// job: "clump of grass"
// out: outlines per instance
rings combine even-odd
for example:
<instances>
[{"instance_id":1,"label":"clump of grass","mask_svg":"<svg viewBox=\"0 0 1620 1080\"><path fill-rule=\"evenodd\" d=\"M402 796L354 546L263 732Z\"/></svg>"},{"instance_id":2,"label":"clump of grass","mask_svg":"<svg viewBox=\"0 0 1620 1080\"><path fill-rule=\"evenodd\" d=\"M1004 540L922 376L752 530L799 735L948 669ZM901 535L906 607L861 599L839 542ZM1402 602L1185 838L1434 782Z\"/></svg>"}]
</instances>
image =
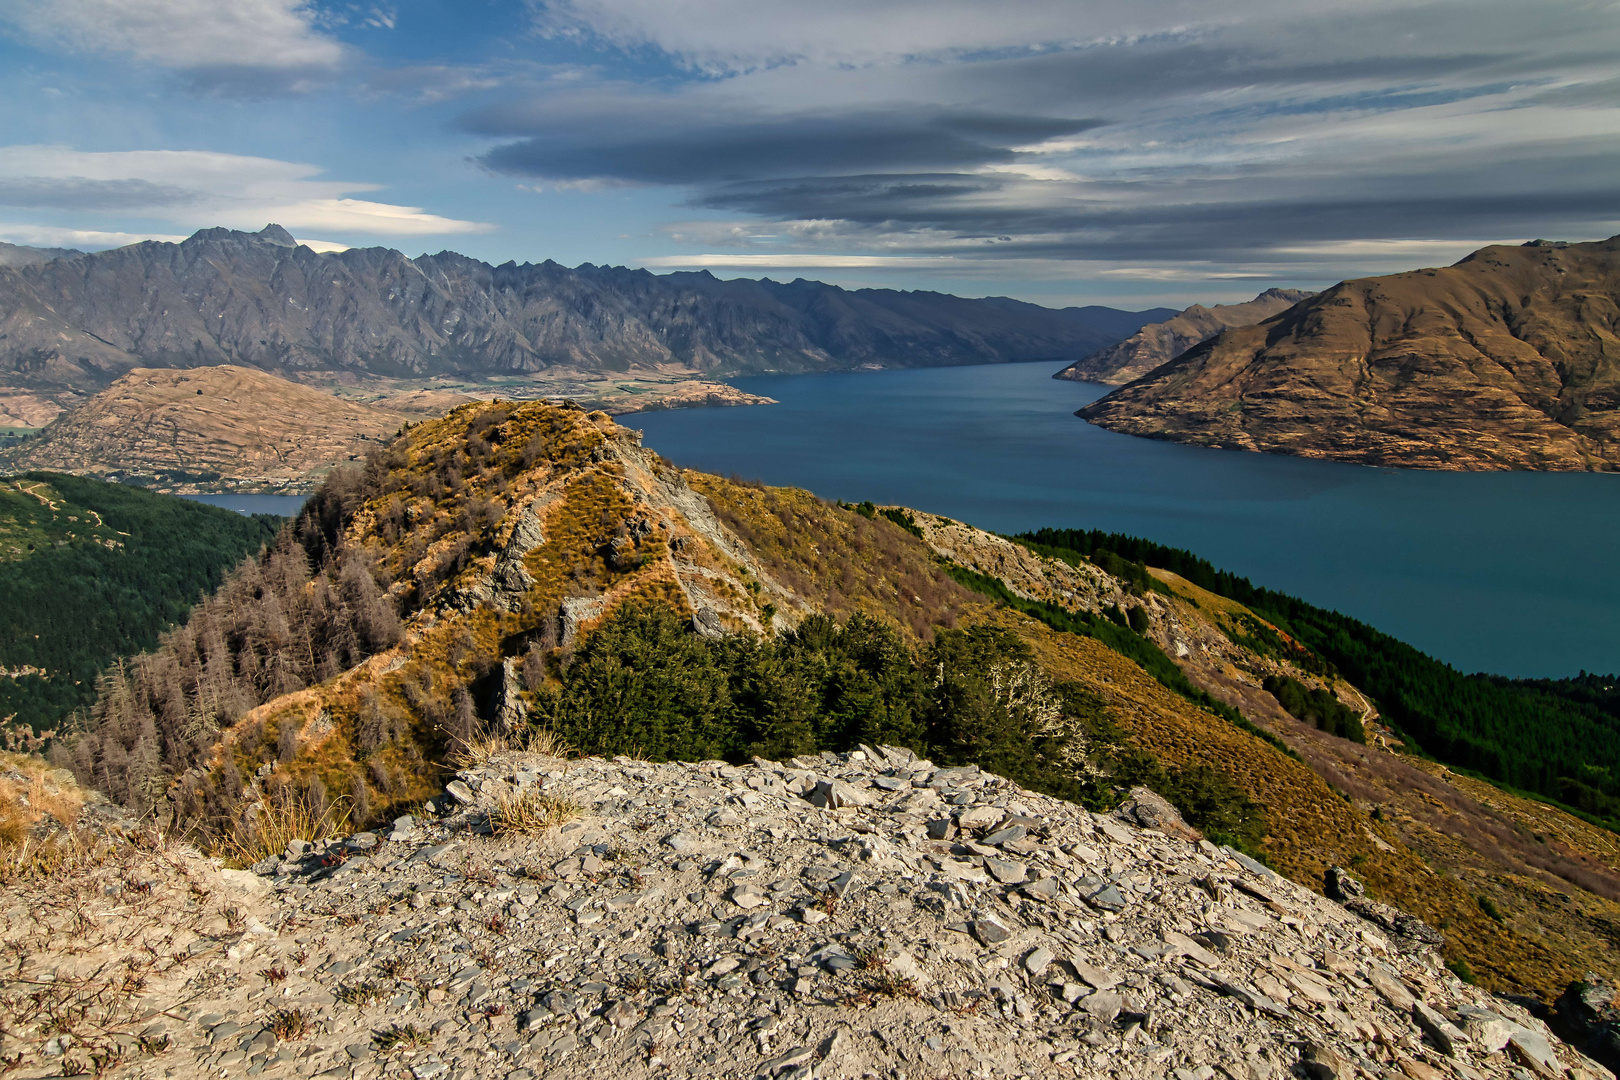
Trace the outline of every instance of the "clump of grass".
<instances>
[{"instance_id":1,"label":"clump of grass","mask_svg":"<svg viewBox=\"0 0 1620 1080\"><path fill-rule=\"evenodd\" d=\"M509 736L496 733L487 733L464 739L452 734L455 745L447 756L448 764L458 769L482 767L495 757L515 749Z\"/></svg>"},{"instance_id":2,"label":"clump of grass","mask_svg":"<svg viewBox=\"0 0 1620 1080\"><path fill-rule=\"evenodd\" d=\"M887 970L880 970L876 977L868 983L868 988L875 994L886 997L897 998L919 999L921 995L915 984L909 979Z\"/></svg>"},{"instance_id":3,"label":"clump of grass","mask_svg":"<svg viewBox=\"0 0 1620 1080\"><path fill-rule=\"evenodd\" d=\"M527 752L560 759L570 757L575 751L558 733L548 727L536 726L527 729L521 748Z\"/></svg>"},{"instance_id":4,"label":"clump of grass","mask_svg":"<svg viewBox=\"0 0 1620 1080\"><path fill-rule=\"evenodd\" d=\"M314 1025L309 1016L301 1008L277 1011L269 1020L267 1024L268 1029L281 1041L293 1041L305 1039L314 1029Z\"/></svg>"},{"instance_id":5,"label":"clump of grass","mask_svg":"<svg viewBox=\"0 0 1620 1080\"><path fill-rule=\"evenodd\" d=\"M881 970L887 967L888 959L880 948L874 946L857 950L854 958L859 968L863 970Z\"/></svg>"},{"instance_id":6,"label":"clump of grass","mask_svg":"<svg viewBox=\"0 0 1620 1080\"><path fill-rule=\"evenodd\" d=\"M385 994L376 984L368 982L359 984L352 984L339 987L335 993L335 997L339 1002L358 1008L365 1008L378 1004Z\"/></svg>"},{"instance_id":7,"label":"clump of grass","mask_svg":"<svg viewBox=\"0 0 1620 1080\"><path fill-rule=\"evenodd\" d=\"M380 1054L411 1052L426 1048L432 1044L432 1034L412 1024L396 1025L373 1034L373 1045Z\"/></svg>"},{"instance_id":8,"label":"clump of grass","mask_svg":"<svg viewBox=\"0 0 1620 1080\"><path fill-rule=\"evenodd\" d=\"M1492 899L1481 893L1477 898L1478 905L1487 916L1498 923L1506 922L1504 917Z\"/></svg>"},{"instance_id":9,"label":"clump of grass","mask_svg":"<svg viewBox=\"0 0 1620 1080\"><path fill-rule=\"evenodd\" d=\"M379 972L386 977L399 979L405 977L409 970L409 962L407 958L400 956L395 956L382 961L378 966Z\"/></svg>"},{"instance_id":10,"label":"clump of grass","mask_svg":"<svg viewBox=\"0 0 1620 1080\"><path fill-rule=\"evenodd\" d=\"M311 842L343 834L350 817L349 800L345 795L319 810L303 797L280 800L265 800L252 817L238 822L231 835L222 839L217 846L216 853L242 867L247 867L268 858L280 856L291 841L298 840Z\"/></svg>"},{"instance_id":11,"label":"clump of grass","mask_svg":"<svg viewBox=\"0 0 1620 1080\"><path fill-rule=\"evenodd\" d=\"M515 833L533 833L555 827L573 819L581 813L580 808L572 803L534 791L528 791L502 800L489 815L489 823L495 835Z\"/></svg>"}]
</instances>

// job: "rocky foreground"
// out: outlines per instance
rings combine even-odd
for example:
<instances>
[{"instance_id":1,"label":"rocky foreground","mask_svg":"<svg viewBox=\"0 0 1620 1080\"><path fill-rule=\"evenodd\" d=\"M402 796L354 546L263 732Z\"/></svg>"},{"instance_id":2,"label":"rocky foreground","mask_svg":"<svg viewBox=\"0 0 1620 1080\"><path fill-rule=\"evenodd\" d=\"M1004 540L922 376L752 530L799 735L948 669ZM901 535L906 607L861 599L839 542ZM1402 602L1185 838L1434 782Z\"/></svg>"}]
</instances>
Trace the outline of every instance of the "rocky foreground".
<instances>
[{"instance_id":1,"label":"rocky foreground","mask_svg":"<svg viewBox=\"0 0 1620 1080\"><path fill-rule=\"evenodd\" d=\"M95 867L6 891L0 1065L20 1078L91 1073L126 1076L651 1077L1230 1077L1608 1077L1519 1007L1462 984L1443 967L1422 924L1362 899L1349 876L1334 876L1347 905L1324 899L1191 832L1147 792L1109 818L1025 790L973 767L939 769L901 749L746 765L582 761L506 753L465 771L417 818L400 818L390 830L310 845L297 841L249 871L228 871L177 844L129 844Z\"/></svg>"}]
</instances>

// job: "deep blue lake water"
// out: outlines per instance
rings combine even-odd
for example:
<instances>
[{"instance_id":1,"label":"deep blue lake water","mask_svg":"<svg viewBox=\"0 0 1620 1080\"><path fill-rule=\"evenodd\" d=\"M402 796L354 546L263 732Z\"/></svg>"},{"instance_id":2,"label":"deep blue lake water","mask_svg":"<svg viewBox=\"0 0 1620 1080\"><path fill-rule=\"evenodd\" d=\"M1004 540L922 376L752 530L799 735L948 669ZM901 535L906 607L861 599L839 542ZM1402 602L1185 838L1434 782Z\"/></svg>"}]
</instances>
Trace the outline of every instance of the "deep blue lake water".
<instances>
[{"instance_id":1,"label":"deep blue lake water","mask_svg":"<svg viewBox=\"0 0 1620 1080\"><path fill-rule=\"evenodd\" d=\"M679 464L809 489L824 498L904 504L1005 533L1048 525L1126 532L1190 550L1254 581L1355 616L1467 671L1538 677L1620 669L1620 475L1450 472L1388 470L1184 446L1109 433L1071 415L1108 388L1053 380L1054 365L1043 363L909 371L738 379L736 386L780 400L776 406L675 411L623 418L645 431L645 443Z\"/></svg>"}]
</instances>

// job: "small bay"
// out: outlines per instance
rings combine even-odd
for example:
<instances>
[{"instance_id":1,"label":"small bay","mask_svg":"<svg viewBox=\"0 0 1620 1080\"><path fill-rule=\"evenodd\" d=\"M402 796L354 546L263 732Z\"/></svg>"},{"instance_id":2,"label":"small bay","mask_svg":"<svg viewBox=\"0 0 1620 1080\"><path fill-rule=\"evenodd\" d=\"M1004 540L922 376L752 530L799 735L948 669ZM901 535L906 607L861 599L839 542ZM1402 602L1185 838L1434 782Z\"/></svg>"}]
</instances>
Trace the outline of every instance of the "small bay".
<instances>
[{"instance_id":1,"label":"small bay","mask_svg":"<svg viewBox=\"0 0 1620 1080\"><path fill-rule=\"evenodd\" d=\"M780 405L651 413L621 418L646 432L646 444L681 465L808 489L825 498L903 504L1006 533L1047 525L1126 532L1187 549L1253 581L1353 615L1466 671L1485 670L1513 676L1557 676L1620 669L1620 476L1564 473L1455 473L1384 469L1177 445L1106 432L1071 415L1108 387L1051 380L1056 364L1041 363L847 374L757 377L733 380L740 389L778 399Z\"/></svg>"},{"instance_id":2,"label":"small bay","mask_svg":"<svg viewBox=\"0 0 1620 1080\"><path fill-rule=\"evenodd\" d=\"M304 495L281 495L246 493L205 493L201 494L188 494L181 497L244 514L268 514L288 517L295 516L310 496Z\"/></svg>"}]
</instances>

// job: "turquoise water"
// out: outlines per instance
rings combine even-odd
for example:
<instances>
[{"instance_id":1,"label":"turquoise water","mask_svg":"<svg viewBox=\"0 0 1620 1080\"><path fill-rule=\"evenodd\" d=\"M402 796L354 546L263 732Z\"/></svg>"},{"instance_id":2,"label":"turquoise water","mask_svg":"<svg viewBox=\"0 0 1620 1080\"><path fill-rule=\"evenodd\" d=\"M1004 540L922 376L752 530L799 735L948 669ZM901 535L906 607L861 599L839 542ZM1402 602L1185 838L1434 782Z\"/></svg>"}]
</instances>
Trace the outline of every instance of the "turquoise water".
<instances>
[{"instance_id":1,"label":"turquoise water","mask_svg":"<svg viewBox=\"0 0 1620 1080\"><path fill-rule=\"evenodd\" d=\"M1620 475L1398 471L1189 447L1113 434L1071 415L1108 388L1051 380L1052 364L1019 364L930 370L738 379L739 388L778 399L777 406L676 411L622 418L645 431L647 444L679 464L809 489L828 499L904 504L1005 533L1046 525L1124 531L1190 550L1254 581L1355 616L1467 671L1549 676L1620 669Z\"/></svg>"},{"instance_id":2,"label":"turquoise water","mask_svg":"<svg viewBox=\"0 0 1620 1080\"><path fill-rule=\"evenodd\" d=\"M255 494L232 494L190 494L181 497L246 514L269 514L283 516L295 516L309 496L290 496Z\"/></svg>"}]
</instances>

